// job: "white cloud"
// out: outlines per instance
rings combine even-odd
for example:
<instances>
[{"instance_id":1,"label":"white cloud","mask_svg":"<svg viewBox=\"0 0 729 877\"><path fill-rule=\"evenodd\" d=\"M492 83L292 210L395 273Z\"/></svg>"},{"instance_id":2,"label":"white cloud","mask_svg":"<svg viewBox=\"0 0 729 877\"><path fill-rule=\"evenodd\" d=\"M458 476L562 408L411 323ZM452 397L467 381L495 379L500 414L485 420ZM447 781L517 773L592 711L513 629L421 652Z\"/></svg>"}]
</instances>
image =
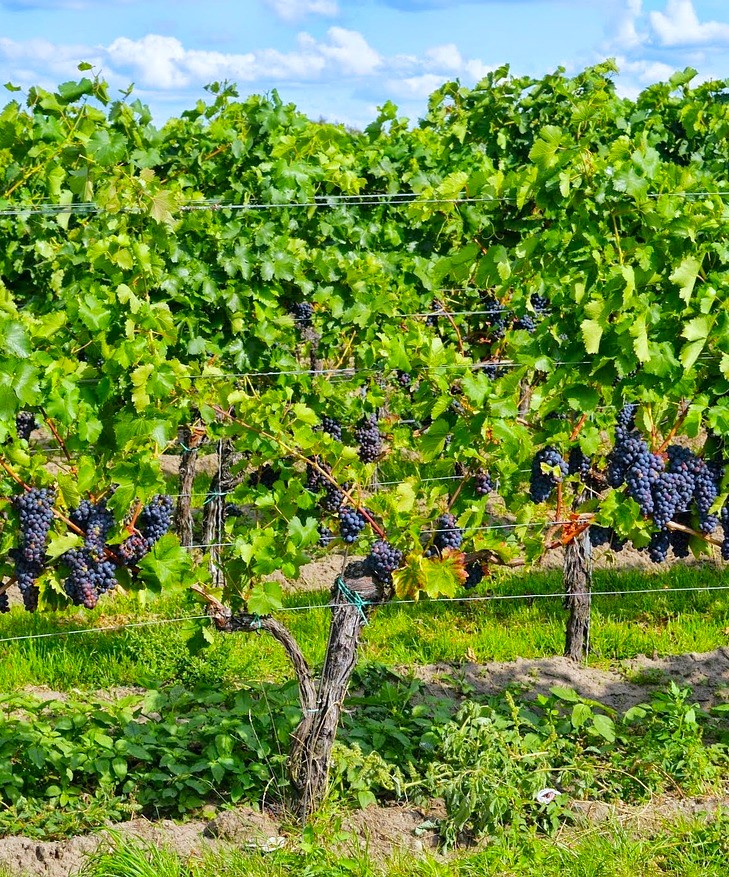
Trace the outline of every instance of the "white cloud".
<instances>
[{"instance_id":1,"label":"white cloud","mask_svg":"<svg viewBox=\"0 0 729 877\"><path fill-rule=\"evenodd\" d=\"M450 43L429 49L426 53L426 59L427 63L431 63L435 66L448 70L459 71L464 63L460 52L455 44Z\"/></svg>"},{"instance_id":2,"label":"white cloud","mask_svg":"<svg viewBox=\"0 0 729 877\"><path fill-rule=\"evenodd\" d=\"M332 26L328 31L326 40L319 41L307 34L299 34L297 51L283 52L273 49L262 49L242 54L186 49L177 38L150 34L137 41L119 37L105 50L116 74L129 74L145 86L167 90L205 83L218 79L229 79L240 82L296 80L308 81L324 77L371 76L382 61L379 55L358 32Z\"/></svg>"},{"instance_id":3,"label":"white cloud","mask_svg":"<svg viewBox=\"0 0 729 877\"><path fill-rule=\"evenodd\" d=\"M320 43L316 44L319 52L326 58L334 60L341 68L343 72L359 76L371 75L380 65L382 60L379 54L371 47L360 33L339 27L331 27L327 34L330 40L330 45Z\"/></svg>"},{"instance_id":4,"label":"white cloud","mask_svg":"<svg viewBox=\"0 0 729 877\"><path fill-rule=\"evenodd\" d=\"M282 19L289 22L298 21L311 14L329 17L336 17L339 13L339 8L336 0L265 0L268 6Z\"/></svg>"},{"instance_id":5,"label":"white cloud","mask_svg":"<svg viewBox=\"0 0 729 877\"><path fill-rule=\"evenodd\" d=\"M662 46L671 47L719 44L729 44L729 24L716 21L700 22L692 0L668 0L665 12L650 12L649 17L653 32Z\"/></svg>"},{"instance_id":6,"label":"white cloud","mask_svg":"<svg viewBox=\"0 0 729 877\"><path fill-rule=\"evenodd\" d=\"M613 30L613 37L609 46L628 51L634 49L643 44L646 39L646 34L638 32L637 25L643 14L642 0L623 0L623 6L618 12Z\"/></svg>"}]
</instances>

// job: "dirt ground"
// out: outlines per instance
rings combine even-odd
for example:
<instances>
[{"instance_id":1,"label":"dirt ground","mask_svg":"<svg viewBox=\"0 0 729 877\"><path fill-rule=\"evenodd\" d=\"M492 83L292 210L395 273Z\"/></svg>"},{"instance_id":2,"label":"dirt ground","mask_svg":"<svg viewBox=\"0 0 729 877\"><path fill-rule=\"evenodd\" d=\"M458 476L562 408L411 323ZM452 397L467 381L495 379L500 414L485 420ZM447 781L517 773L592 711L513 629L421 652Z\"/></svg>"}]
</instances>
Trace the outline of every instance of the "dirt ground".
<instances>
[{"instance_id":1,"label":"dirt ground","mask_svg":"<svg viewBox=\"0 0 729 877\"><path fill-rule=\"evenodd\" d=\"M714 651L656 658L641 656L620 662L613 671L577 664L564 657L533 659L518 659L513 662L495 662L484 664L465 663L457 667L447 664L425 665L401 669L405 672L411 672L426 684L428 692L435 696L452 697L455 692L463 696L471 694L492 695L509 688L529 695L548 694L551 687L557 686L573 688L581 697L598 701L621 712L650 698L652 692L665 687L670 680L692 688L692 700L705 708L729 700L729 648L721 648Z\"/></svg>"},{"instance_id":2,"label":"dirt ground","mask_svg":"<svg viewBox=\"0 0 729 877\"><path fill-rule=\"evenodd\" d=\"M475 693L492 694L510 687L528 694L547 693L552 686L569 686L586 698L594 699L621 711L650 698L651 692L670 680L693 686L693 700L705 707L729 699L729 647L706 653L695 653L656 659L641 656L624 662L611 671L580 666L562 657L455 666L433 665L415 668L415 674L426 683L428 692L438 696L456 698ZM295 841L297 832L270 816L245 807L222 811L210 820L198 820L179 825L170 821L153 822L139 819L113 826L112 832L176 850L184 858L198 857L206 850L223 850L231 845L269 851ZM397 851L411 856L437 850L437 832L433 825L443 811L437 801L430 810L401 805L375 806L346 815L340 829L349 835L351 843L366 846L370 855L383 860ZM0 838L0 864L9 868L13 874L67 877L76 874L91 853L111 840L103 831L59 841L42 842L22 837ZM636 807L574 801L574 809L586 823L593 824L615 820L631 831L650 832L676 817L710 816L721 810L729 810L729 799L667 799ZM53 697L53 691L35 690L36 696Z\"/></svg>"}]
</instances>

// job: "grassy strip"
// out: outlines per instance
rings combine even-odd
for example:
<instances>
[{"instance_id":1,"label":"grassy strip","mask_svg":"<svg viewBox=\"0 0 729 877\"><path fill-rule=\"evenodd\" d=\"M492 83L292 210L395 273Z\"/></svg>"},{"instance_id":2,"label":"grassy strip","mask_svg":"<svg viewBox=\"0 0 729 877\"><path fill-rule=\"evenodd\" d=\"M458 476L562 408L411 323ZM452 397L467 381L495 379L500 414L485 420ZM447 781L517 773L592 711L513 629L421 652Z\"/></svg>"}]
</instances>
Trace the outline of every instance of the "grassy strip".
<instances>
[{"instance_id":1,"label":"grassy strip","mask_svg":"<svg viewBox=\"0 0 729 877\"><path fill-rule=\"evenodd\" d=\"M694 821L664 826L649 836L633 834L618 825L606 825L560 841L528 834L506 835L479 852L442 859L431 856L400 855L382 863L343 834L339 839L341 850L326 849L317 839L309 839L289 850L266 853L236 850L186 862L174 852L128 840L118 841L112 851L99 853L88 861L81 877L224 877L284 877L290 875L313 877L469 877L633 877L715 877L726 873L726 858L729 853L729 823L723 818L712 822Z\"/></svg>"},{"instance_id":2,"label":"grassy strip","mask_svg":"<svg viewBox=\"0 0 729 877\"><path fill-rule=\"evenodd\" d=\"M219 636L211 648L199 656L190 656L185 640L192 632L189 625L173 624L6 643L0 642L0 692L42 685L63 691L73 688L95 689L133 685L153 687L168 681L222 685L289 679L289 668L278 645L265 636ZM560 598L561 576L557 571L497 576L472 595L536 594L553 593L556 597L485 602L389 605L378 610L366 631L362 657L391 666L443 662L509 660L562 654L565 620ZM613 660L653 653L663 655L694 651L707 651L726 644L729 627L729 591L670 592L676 588L725 586L724 570L708 565L676 566L651 574L643 570L599 571L595 577L595 591L665 589L665 593L595 597L591 663L605 666ZM125 597L106 602L94 612L29 615L18 608L0 619L0 638L59 632L73 629L198 614L201 608L184 596L166 597L144 609ZM322 661L328 626L327 595L306 593L288 599L287 606L318 604L323 608L282 614L314 663Z\"/></svg>"}]
</instances>

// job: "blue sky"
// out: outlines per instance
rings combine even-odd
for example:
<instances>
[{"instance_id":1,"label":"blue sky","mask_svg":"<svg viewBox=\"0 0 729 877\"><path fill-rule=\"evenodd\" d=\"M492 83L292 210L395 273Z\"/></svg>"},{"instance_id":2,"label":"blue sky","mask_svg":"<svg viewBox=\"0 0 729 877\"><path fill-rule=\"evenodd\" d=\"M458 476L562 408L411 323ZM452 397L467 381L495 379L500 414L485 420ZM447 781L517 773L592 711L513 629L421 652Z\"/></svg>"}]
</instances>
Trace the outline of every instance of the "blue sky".
<instances>
[{"instance_id":1,"label":"blue sky","mask_svg":"<svg viewBox=\"0 0 729 877\"><path fill-rule=\"evenodd\" d=\"M158 122L193 105L209 81L228 79L238 82L241 95L275 89L310 115L362 125L372 119L378 106L390 98L413 120L423 112L428 94L441 83L454 77L471 86L491 69L508 62L515 73L540 76L563 64L571 74L606 57L617 57L621 70L618 87L628 95L687 66L697 67L702 78L729 78L729 2L725 0L0 0L0 82L50 87L79 75L76 68L80 61L90 61L116 89L135 83L134 93L151 106Z\"/></svg>"}]
</instances>

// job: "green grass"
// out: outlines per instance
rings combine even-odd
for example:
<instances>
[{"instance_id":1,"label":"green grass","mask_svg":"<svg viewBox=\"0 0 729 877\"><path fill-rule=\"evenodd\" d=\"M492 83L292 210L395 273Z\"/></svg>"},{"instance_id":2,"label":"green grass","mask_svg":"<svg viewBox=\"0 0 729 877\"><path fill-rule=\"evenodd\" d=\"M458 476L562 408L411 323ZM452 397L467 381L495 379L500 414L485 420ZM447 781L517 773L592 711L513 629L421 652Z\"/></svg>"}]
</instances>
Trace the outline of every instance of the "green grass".
<instances>
[{"instance_id":1,"label":"green grass","mask_svg":"<svg viewBox=\"0 0 729 877\"><path fill-rule=\"evenodd\" d=\"M135 841L119 840L111 851L100 853L89 859L81 877L284 877L290 875L309 877L473 877L644 877L719 877L726 874L726 858L729 853L729 822L720 819L712 823L697 821L667 825L647 837L632 834L618 825L605 825L558 841L526 834L506 836L494 841L481 851L441 858L400 854L383 863L359 847L353 838L339 834L339 850L324 849L309 833L300 844L292 843L289 850L270 853L236 850L186 862L174 852Z\"/></svg>"},{"instance_id":2,"label":"green grass","mask_svg":"<svg viewBox=\"0 0 729 877\"><path fill-rule=\"evenodd\" d=\"M75 688L95 689L129 685L155 686L170 681L234 685L240 682L279 681L290 676L285 657L273 639L256 635L220 635L204 655L190 657L182 624L175 623L116 631L106 631L0 643L0 691L12 691L32 685L64 690ZM494 595L552 593L556 597L485 602L447 603L426 602L380 607L365 631L361 657L390 666L462 661L472 654L479 662L550 656L562 653L565 617L559 597L562 579L558 571L499 576L481 586L476 596L490 588ZM640 653L665 655L693 651L707 651L726 644L729 625L729 590L699 593L671 592L676 588L725 586L724 570L708 565L679 566L651 574L641 570L596 572L595 591L665 589L664 593L598 597L594 598L591 664L602 666ZM198 614L201 607L184 597L166 597L144 609L126 597L107 601L94 612L31 615L17 609L0 619L0 638L62 632L80 628ZM301 594L288 600L286 606L317 604L320 608L282 613L313 664L323 659L329 618L326 594Z\"/></svg>"}]
</instances>

